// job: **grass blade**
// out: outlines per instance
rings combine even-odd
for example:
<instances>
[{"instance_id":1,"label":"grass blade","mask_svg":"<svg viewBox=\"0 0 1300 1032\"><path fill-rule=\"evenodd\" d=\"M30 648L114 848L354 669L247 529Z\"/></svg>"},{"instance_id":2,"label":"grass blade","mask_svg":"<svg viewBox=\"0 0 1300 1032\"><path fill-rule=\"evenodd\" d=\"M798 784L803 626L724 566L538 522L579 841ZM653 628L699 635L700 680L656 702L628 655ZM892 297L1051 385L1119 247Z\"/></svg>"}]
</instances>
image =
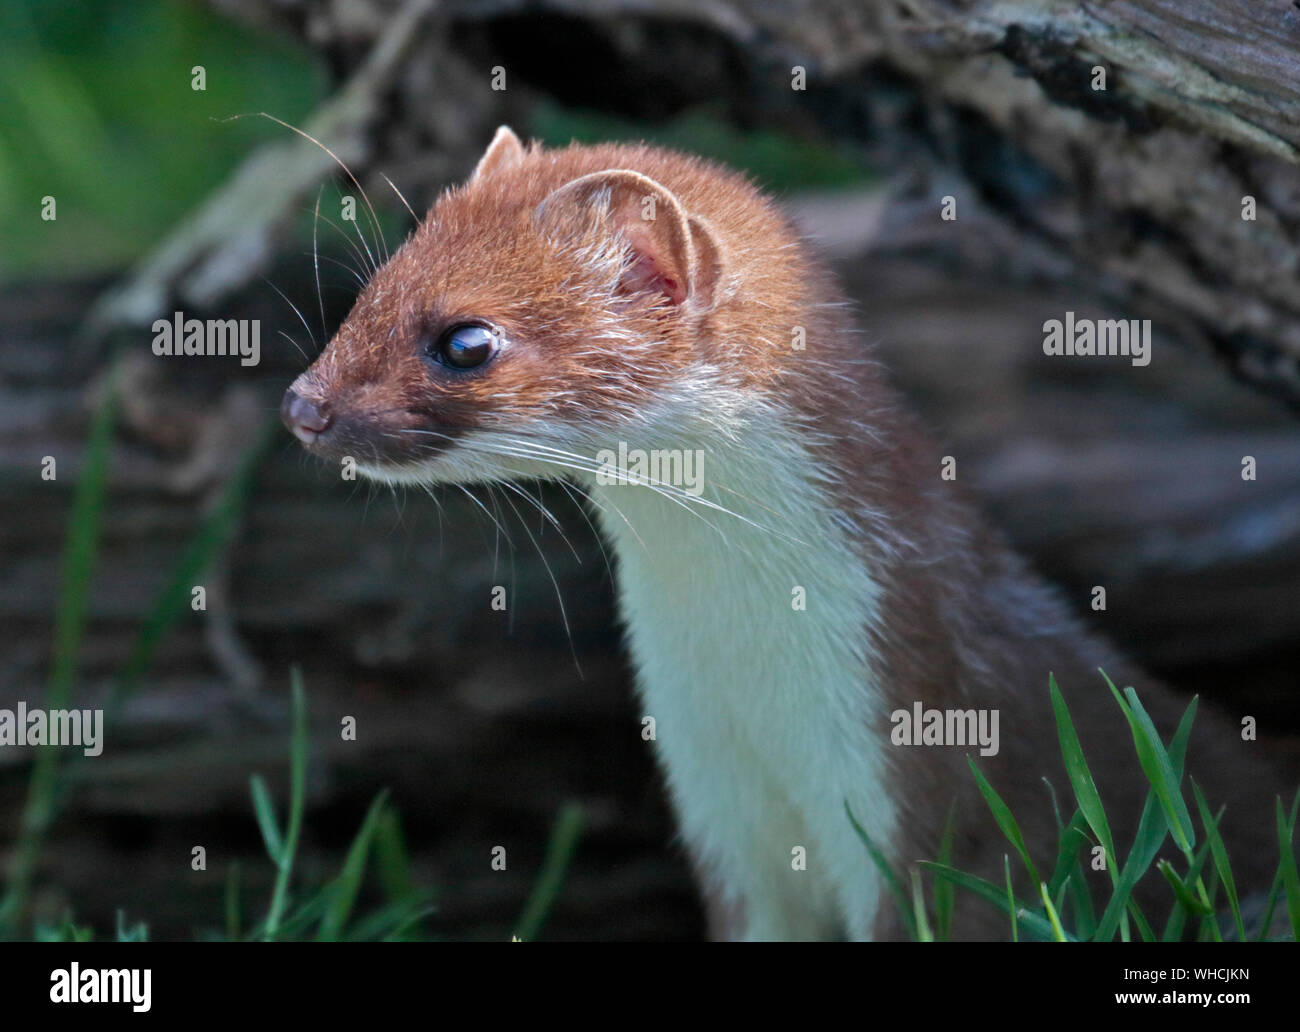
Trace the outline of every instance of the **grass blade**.
<instances>
[{"instance_id":1,"label":"grass blade","mask_svg":"<svg viewBox=\"0 0 1300 1032\"><path fill-rule=\"evenodd\" d=\"M346 934L347 941L385 941L419 939L420 935L413 936L406 934L426 918L437 911L430 894L417 892L413 896L387 904L374 912L358 920Z\"/></svg>"},{"instance_id":2,"label":"grass blade","mask_svg":"<svg viewBox=\"0 0 1300 1032\"><path fill-rule=\"evenodd\" d=\"M308 746L308 735L305 700L300 670L295 666L291 672L292 722L290 786L290 802L288 828L282 848L271 903L266 920L263 936L268 942L277 936L287 902L288 886L301 829L305 804L305 789Z\"/></svg>"},{"instance_id":3,"label":"grass blade","mask_svg":"<svg viewBox=\"0 0 1300 1032\"><path fill-rule=\"evenodd\" d=\"M1204 889L1201 898L1210 911L1211 917L1199 919L1197 940L1223 942L1223 932L1217 914L1217 897L1219 886L1217 871L1211 862L1203 877ZM1200 875L1200 870L1204 865L1205 858L1209 855L1209 845L1207 841L1198 851L1196 873Z\"/></svg>"},{"instance_id":4,"label":"grass blade","mask_svg":"<svg viewBox=\"0 0 1300 1032\"><path fill-rule=\"evenodd\" d=\"M1278 897L1282 890L1282 874L1279 867L1273 881L1263 909L1263 914L1254 941L1267 941L1267 937L1271 927Z\"/></svg>"},{"instance_id":5,"label":"grass blade","mask_svg":"<svg viewBox=\"0 0 1300 1032\"><path fill-rule=\"evenodd\" d=\"M1015 848L1023 862L1032 880L1036 884L1042 881L1028 852L1018 825L1010 809L968 756L968 764L976 779L979 788L993 814L995 821L1002 832Z\"/></svg>"},{"instance_id":6,"label":"grass blade","mask_svg":"<svg viewBox=\"0 0 1300 1032\"><path fill-rule=\"evenodd\" d=\"M1012 884L1009 859L1008 855L1004 853L1004 872L1007 904L1006 911L1010 916L1012 942L1019 942L1017 915L1017 909Z\"/></svg>"},{"instance_id":7,"label":"grass blade","mask_svg":"<svg viewBox=\"0 0 1300 1032\"><path fill-rule=\"evenodd\" d=\"M1111 873L1112 882L1119 878L1114 863L1116 855L1110 829L1101 800L1078 738L1067 706L1053 675L1049 674L1049 688L1063 760L1077 803L1094 835L1105 851L1108 869Z\"/></svg>"},{"instance_id":8,"label":"grass blade","mask_svg":"<svg viewBox=\"0 0 1300 1032\"><path fill-rule=\"evenodd\" d=\"M955 899L955 887L949 882L935 882L933 889L935 912L935 936L940 941L948 940ZM938 862L946 866L952 866L953 847L955 835L956 808L955 803L949 809L937 856Z\"/></svg>"},{"instance_id":9,"label":"grass blade","mask_svg":"<svg viewBox=\"0 0 1300 1032\"><path fill-rule=\"evenodd\" d=\"M1054 941L1064 942L1068 940L1056 910L1048 893L1046 883L1039 882L1039 894L1045 908L1052 931Z\"/></svg>"},{"instance_id":10,"label":"grass blade","mask_svg":"<svg viewBox=\"0 0 1300 1032\"><path fill-rule=\"evenodd\" d=\"M1013 895L1009 900L1006 889L973 875L929 861L921 861L920 866L933 872L936 877L952 881L957 887L965 889L995 906L1001 912L1010 915L1018 915L1020 924L1034 936L1044 939L1054 938L1054 932L1049 921L1015 900Z\"/></svg>"},{"instance_id":11,"label":"grass blade","mask_svg":"<svg viewBox=\"0 0 1300 1032\"><path fill-rule=\"evenodd\" d=\"M1157 864L1157 868L1174 891L1177 903L1180 907L1188 913L1197 916L1208 916L1213 912L1199 900L1194 893L1182 880L1169 862L1161 859Z\"/></svg>"},{"instance_id":12,"label":"grass blade","mask_svg":"<svg viewBox=\"0 0 1300 1032\"><path fill-rule=\"evenodd\" d=\"M98 550L102 511L105 498L116 401L117 365L113 362L106 377L103 398L92 419L82 470L75 487L61 563L59 594L55 612L54 645L45 703L47 709L67 709L71 697L85 625L90 585ZM0 935L10 935L26 903L40 852L58 807L60 748L49 745L37 748L28 785L28 792L10 865L5 893L0 902Z\"/></svg>"},{"instance_id":13,"label":"grass blade","mask_svg":"<svg viewBox=\"0 0 1300 1032\"><path fill-rule=\"evenodd\" d=\"M387 790L379 794L372 803L350 848L340 874L332 887L330 901L323 917L316 937L317 941L335 941L340 938L350 916L365 870L372 840L380 817L385 811Z\"/></svg>"},{"instance_id":14,"label":"grass blade","mask_svg":"<svg viewBox=\"0 0 1300 1032\"><path fill-rule=\"evenodd\" d=\"M1076 810L1069 822L1060 832L1058 840L1058 853L1056 863L1048 883L1050 892L1055 895L1073 872L1081 850L1090 840L1087 834L1087 822L1081 810Z\"/></svg>"},{"instance_id":15,"label":"grass blade","mask_svg":"<svg viewBox=\"0 0 1300 1032\"><path fill-rule=\"evenodd\" d=\"M845 811L858 837L862 841L896 903L902 920L911 940L916 941L918 937L918 931L913 913L906 894L900 881L880 850L863 827L855 818L846 801Z\"/></svg>"},{"instance_id":16,"label":"grass blade","mask_svg":"<svg viewBox=\"0 0 1300 1032\"><path fill-rule=\"evenodd\" d=\"M1131 687L1125 689L1123 696L1103 672L1109 686L1128 721L1140 764L1166 815L1171 833L1180 850L1187 856L1194 846L1194 831L1186 804L1181 795L1180 777L1176 777L1168 754L1153 723Z\"/></svg>"},{"instance_id":17,"label":"grass blade","mask_svg":"<svg viewBox=\"0 0 1300 1032\"><path fill-rule=\"evenodd\" d=\"M1069 897L1075 917L1075 928L1080 939L1090 940L1096 932L1097 918L1090 888L1087 881L1082 860L1076 864L1074 876L1068 879L1066 884L1069 889Z\"/></svg>"},{"instance_id":18,"label":"grass blade","mask_svg":"<svg viewBox=\"0 0 1300 1032\"><path fill-rule=\"evenodd\" d=\"M920 870L914 867L911 872L912 898L913 909L918 930L918 940L922 942L931 942L935 941L933 932L929 923L925 903Z\"/></svg>"},{"instance_id":19,"label":"grass blade","mask_svg":"<svg viewBox=\"0 0 1300 1032\"><path fill-rule=\"evenodd\" d=\"M263 841L269 855L278 868L283 862L284 850L283 842L274 810L274 806L263 778L257 774L250 776L250 785L255 814Z\"/></svg>"},{"instance_id":20,"label":"grass blade","mask_svg":"<svg viewBox=\"0 0 1300 1032\"><path fill-rule=\"evenodd\" d=\"M106 719L110 718L135 689L149 666L158 646L176 623L190 614L190 594L194 584L201 582L204 574L235 531L253 488L256 473L267 450L279 431L280 421L276 418L265 425L251 446L246 450L210 513L205 518L173 567L166 585L157 597L137 637L128 660L115 680Z\"/></svg>"},{"instance_id":21,"label":"grass blade","mask_svg":"<svg viewBox=\"0 0 1300 1032\"><path fill-rule=\"evenodd\" d=\"M387 898L392 901L407 899L416 895L418 891L410 871L410 865L397 813L390 807L386 807L378 818L373 841L377 877Z\"/></svg>"},{"instance_id":22,"label":"grass blade","mask_svg":"<svg viewBox=\"0 0 1300 1032\"><path fill-rule=\"evenodd\" d=\"M1213 858L1215 868L1227 896L1240 941L1247 941L1239 904L1239 900L1226 848L1218 828L1219 819L1212 815L1207 801L1199 786L1194 779L1190 779L1194 796Z\"/></svg>"},{"instance_id":23,"label":"grass blade","mask_svg":"<svg viewBox=\"0 0 1300 1032\"><path fill-rule=\"evenodd\" d=\"M1294 940L1300 943L1300 876L1297 872L1297 862L1293 846L1294 828L1296 822L1294 811L1289 819L1280 796L1276 800L1276 815L1280 855L1279 873L1285 892L1287 912Z\"/></svg>"},{"instance_id":24,"label":"grass blade","mask_svg":"<svg viewBox=\"0 0 1300 1032\"><path fill-rule=\"evenodd\" d=\"M1131 899L1131 893L1136 884L1151 866L1169 830L1167 817L1163 814L1153 788L1148 794L1135 839L1103 915L1094 938L1099 941L1111 941L1127 908L1130 914L1141 916L1135 904ZM1185 711L1170 743L1168 756L1177 779L1181 779L1187 746L1197 707L1194 698ZM1117 697L1124 709L1125 704Z\"/></svg>"},{"instance_id":25,"label":"grass blade","mask_svg":"<svg viewBox=\"0 0 1300 1032\"><path fill-rule=\"evenodd\" d=\"M583 821L583 809L575 802L564 807L555 822L541 871L530 897L516 925L516 936L523 941L535 941L562 886L567 867L575 850Z\"/></svg>"}]
</instances>

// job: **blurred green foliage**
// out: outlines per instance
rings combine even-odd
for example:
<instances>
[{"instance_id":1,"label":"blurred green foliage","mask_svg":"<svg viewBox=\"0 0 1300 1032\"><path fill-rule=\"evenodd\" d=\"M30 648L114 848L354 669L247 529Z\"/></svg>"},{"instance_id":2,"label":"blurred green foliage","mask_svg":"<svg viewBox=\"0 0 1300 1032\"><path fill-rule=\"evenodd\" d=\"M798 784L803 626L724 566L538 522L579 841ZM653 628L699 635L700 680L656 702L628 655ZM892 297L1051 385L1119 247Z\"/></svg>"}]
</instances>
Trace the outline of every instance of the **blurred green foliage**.
<instances>
[{"instance_id":1,"label":"blurred green foliage","mask_svg":"<svg viewBox=\"0 0 1300 1032\"><path fill-rule=\"evenodd\" d=\"M854 186L870 178L869 173L854 157L823 144L795 139L771 130L741 131L708 109L695 109L661 125L648 125L605 114L566 109L554 104L543 104L538 110L529 126L530 134L555 147L574 142L641 141L698 154L749 173L760 186L778 192L794 189L835 188Z\"/></svg>"},{"instance_id":2,"label":"blurred green foliage","mask_svg":"<svg viewBox=\"0 0 1300 1032\"><path fill-rule=\"evenodd\" d=\"M295 41L225 20L201 3L177 0L0 0L0 218L5 242L0 251L0 280L113 272L148 251L262 140L285 137L285 129L261 118L222 121L236 115L265 110L293 124L302 124L328 92L327 74L311 53ZM769 131L739 131L705 108L657 126L543 103L523 131L555 146L574 141L644 140L701 154L745 170L768 189L848 186L868 175L852 155ZM42 198L56 198L57 220L42 220ZM205 68L206 90L192 89L193 67ZM401 214L394 210L391 225L400 234ZM300 229L309 240L310 219Z\"/></svg>"},{"instance_id":3,"label":"blurred green foliage","mask_svg":"<svg viewBox=\"0 0 1300 1032\"><path fill-rule=\"evenodd\" d=\"M243 112L267 110L291 122L303 119L326 93L326 76L311 54L294 42L228 22L200 4L149 0L0 0L0 223L4 228L4 247L0 249L0 278L26 278L49 273L78 274L114 269L146 251L245 156L255 142L284 132L265 120L213 121ZM57 199L57 221L41 219L42 197ZM206 70L206 91L191 89L192 68L200 64Z\"/></svg>"}]
</instances>

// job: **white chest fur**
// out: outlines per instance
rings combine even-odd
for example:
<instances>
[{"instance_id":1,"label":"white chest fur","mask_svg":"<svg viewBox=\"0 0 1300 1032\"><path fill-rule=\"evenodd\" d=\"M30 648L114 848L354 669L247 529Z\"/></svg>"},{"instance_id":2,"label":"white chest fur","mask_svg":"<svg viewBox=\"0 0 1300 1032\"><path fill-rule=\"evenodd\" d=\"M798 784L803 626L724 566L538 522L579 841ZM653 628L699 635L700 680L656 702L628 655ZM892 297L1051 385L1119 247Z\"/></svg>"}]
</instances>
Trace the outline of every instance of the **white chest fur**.
<instances>
[{"instance_id":1,"label":"white chest fur","mask_svg":"<svg viewBox=\"0 0 1300 1032\"><path fill-rule=\"evenodd\" d=\"M725 902L739 906L746 939L869 937L881 896L880 878L845 812L845 803L878 841L891 837L898 816L883 782L887 738L872 729L885 707L873 675L866 631L876 618L877 587L827 496L808 475L813 458L791 443L792 433L777 413L746 419L742 439L720 443L717 433L694 435L680 424L626 445L700 450L703 461L703 499L732 511L728 514L686 497L672 499L641 485L602 485L583 478L616 554L620 601L646 714L655 720L657 748L685 840Z\"/></svg>"}]
</instances>

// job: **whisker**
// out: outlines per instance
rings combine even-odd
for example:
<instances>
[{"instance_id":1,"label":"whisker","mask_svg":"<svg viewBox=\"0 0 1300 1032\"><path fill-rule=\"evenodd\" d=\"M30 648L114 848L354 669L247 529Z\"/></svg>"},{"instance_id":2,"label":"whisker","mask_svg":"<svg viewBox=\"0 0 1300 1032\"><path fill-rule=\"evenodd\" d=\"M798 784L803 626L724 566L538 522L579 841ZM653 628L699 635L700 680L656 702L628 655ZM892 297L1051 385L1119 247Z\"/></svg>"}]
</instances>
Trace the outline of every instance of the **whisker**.
<instances>
[{"instance_id":1,"label":"whisker","mask_svg":"<svg viewBox=\"0 0 1300 1032\"><path fill-rule=\"evenodd\" d=\"M495 437L458 439L457 444L466 451L536 462L562 469L595 474L605 470L607 466L586 455L527 439ZM727 546L733 545L725 531L697 510L703 508L733 518L763 533L773 535L792 543L807 544L798 538L775 527L765 526L711 499L688 493L679 487L648 476L640 476L634 479L636 485L648 488L692 514L717 534ZM446 440L453 440L449 435L419 428L406 428L401 432L434 436ZM614 507L635 535L635 529L625 515ZM719 484L710 484L716 490L730 490ZM780 514L766 506L759 506L775 516ZM739 498L746 498L740 492L730 491ZM583 492L588 499L594 501L589 493ZM520 470L515 470L522 476L529 475Z\"/></svg>"},{"instance_id":2,"label":"whisker","mask_svg":"<svg viewBox=\"0 0 1300 1032\"><path fill-rule=\"evenodd\" d=\"M792 537L777 529L763 526L736 512L706 498L689 494L679 487L648 476L637 477L634 483L657 490L666 497L673 497L682 502L698 504L738 519L759 530L780 536L793 543L806 544L799 539ZM544 450L565 458L593 464L585 467L589 472L597 472L605 468L586 456L525 439L512 441L506 437L506 442L516 447ZM780 515L777 511L741 493L716 482L709 483L716 490L725 491L745 501L758 506L774 516ZM549 461L541 454L532 456L539 461Z\"/></svg>"},{"instance_id":3,"label":"whisker","mask_svg":"<svg viewBox=\"0 0 1300 1032\"><path fill-rule=\"evenodd\" d=\"M369 275L373 273L370 263L367 259L367 254L358 248L356 244L344 229L327 215L321 215L320 219L337 232L357 262L358 269L352 271L364 282L368 281Z\"/></svg>"},{"instance_id":4,"label":"whisker","mask_svg":"<svg viewBox=\"0 0 1300 1032\"><path fill-rule=\"evenodd\" d=\"M315 202L315 216L313 220L313 232L312 236L313 250L313 262L322 334L322 339L328 339L328 333L325 318L321 288L318 240L318 230L320 210L320 201L325 185L322 183Z\"/></svg>"},{"instance_id":5,"label":"whisker","mask_svg":"<svg viewBox=\"0 0 1300 1032\"><path fill-rule=\"evenodd\" d=\"M482 511L495 526L497 533L497 541L499 542L501 536L505 537L510 547L514 547L508 533L500 522L474 494L466 485L458 483L454 485L474 504ZM494 575L495 573L495 555L494 557Z\"/></svg>"},{"instance_id":6,"label":"whisker","mask_svg":"<svg viewBox=\"0 0 1300 1032\"><path fill-rule=\"evenodd\" d=\"M397 196L413 219L418 224L420 220L400 191L387 175L381 172L380 175L388 184Z\"/></svg>"},{"instance_id":7,"label":"whisker","mask_svg":"<svg viewBox=\"0 0 1300 1032\"><path fill-rule=\"evenodd\" d=\"M507 536L509 565L510 590L513 597L518 581L516 561L516 550ZM494 485L490 482L486 485L489 500L494 511L504 524L505 518ZM514 607L507 606L507 632L513 635L514 627ZM498 547L494 555L494 573L499 546L500 536L497 537Z\"/></svg>"},{"instance_id":8,"label":"whisker","mask_svg":"<svg viewBox=\"0 0 1300 1032\"><path fill-rule=\"evenodd\" d=\"M364 250L369 261L369 270L372 275L378 272L379 265L369 247L361 231L359 224L356 220L349 220Z\"/></svg>"},{"instance_id":9,"label":"whisker","mask_svg":"<svg viewBox=\"0 0 1300 1032\"><path fill-rule=\"evenodd\" d=\"M571 654L580 679L585 679L573 640L572 632L559 583L547 558L539 543L527 526L526 522L515 505L509 498L505 496L505 501L514 511L519 519L521 525L536 549L554 589L561 614L563 624L570 648ZM509 484L503 480L500 484Z\"/></svg>"},{"instance_id":10,"label":"whisker","mask_svg":"<svg viewBox=\"0 0 1300 1032\"><path fill-rule=\"evenodd\" d=\"M261 275L260 278L278 294L290 307L293 310L308 333L313 346L318 348L314 333L307 321L296 304L295 304L277 287L270 280Z\"/></svg>"},{"instance_id":11,"label":"whisker","mask_svg":"<svg viewBox=\"0 0 1300 1032\"><path fill-rule=\"evenodd\" d=\"M307 353L297 341L284 330L279 330L277 333L296 348L307 364L310 364L311 360Z\"/></svg>"},{"instance_id":12,"label":"whisker","mask_svg":"<svg viewBox=\"0 0 1300 1032\"><path fill-rule=\"evenodd\" d=\"M344 270L356 280L360 288L364 289L366 282L362 277L358 271L346 263L338 260L327 255L325 256L320 256L319 260L331 263Z\"/></svg>"},{"instance_id":13,"label":"whisker","mask_svg":"<svg viewBox=\"0 0 1300 1032\"><path fill-rule=\"evenodd\" d=\"M594 539L600 552L606 573L612 582L614 576L611 562L603 541L584 505L573 496L575 490L593 506L599 508L599 506L591 496L571 481L566 479L561 479L557 482L582 515L592 533Z\"/></svg>"},{"instance_id":14,"label":"whisker","mask_svg":"<svg viewBox=\"0 0 1300 1032\"><path fill-rule=\"evenodd\" d=\"M558 520L539 499L535 499L518 485L510 481L502 481L501 485L524 498L535 507L538 511L553 527L577 560L581 563L581 555L564 533L562 526Z\"/></svg>"},{"instance_id":15,"label":"whisker","mask_svg":"<svg viewBox=\"0 0 1300 1032\"><path fill-rule=\"evenodd\" d=\"M444 511L440 500L430 485L424 484L420 485L435 505L438 517L438 527L439 541L438 546L440 555L442 553L444 542L443 536L444 532L444 526L443 521Z\"/></svg>"},{"instance_id":16,"label":"whisker","mask_svg":"<svg viewBox=\"0 0 1300 1032\"><path fill-rule=\"evenodd\" d=\"M253 113L254 116L263 117L285 128L310 141L335 161L360 193L364 201L379 241L383 241L382 229L366 192L350 169L334 151L310 134L264 111ZM227 121L247 117L247 115L232 115L220 121ZM386 241L383 244L386 255L387 250ZM369 254L368 245L366 249Z\"/></svg>"},{"instance_id":17,"label":"whisker","mask_svg":"<svg viewBox=\"0 0 1300 1032\"><path fill-rule=\"evenodd\" d=\"M781 534L771 528L766 528L739 514L707 499L689 494L674 485L667 484L651 477L636 479L635 484L647 487L690 512L719 534L725 543L729 543L725 532L691 508L689 503L695 503L731 516L755 528L765 532ZM478 447L481 451L530 459L566 468L595 473L603 471L604 466L577 453L563 452L558 449L548 449L566 457L571 461L566 461L533 452L517 445L513 450L495 449L485 442L461 442L464 447Z\"/></svg>"}]
</instances>

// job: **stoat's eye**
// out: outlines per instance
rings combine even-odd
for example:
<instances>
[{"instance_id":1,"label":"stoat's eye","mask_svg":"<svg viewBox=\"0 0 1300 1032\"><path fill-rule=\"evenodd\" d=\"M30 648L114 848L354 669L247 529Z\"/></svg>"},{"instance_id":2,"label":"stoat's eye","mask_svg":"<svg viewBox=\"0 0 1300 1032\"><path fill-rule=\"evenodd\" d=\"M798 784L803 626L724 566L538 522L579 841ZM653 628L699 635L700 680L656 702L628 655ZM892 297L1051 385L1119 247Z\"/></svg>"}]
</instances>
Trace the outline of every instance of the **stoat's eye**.
<instances>
[{"instance_id":1,"label":"stoat's eye","mask_svg":"<svg viewBox=\"0 0 1300 1032\"><path fill-rule=\"evenodd\" d=\"M487 361L499 347L498 335L487 327L477 324L458 324L445 329L436 340L431 351L433 357L447 366L457 369L467 369L477 367Z\"/></svg>"}]
</instances>

